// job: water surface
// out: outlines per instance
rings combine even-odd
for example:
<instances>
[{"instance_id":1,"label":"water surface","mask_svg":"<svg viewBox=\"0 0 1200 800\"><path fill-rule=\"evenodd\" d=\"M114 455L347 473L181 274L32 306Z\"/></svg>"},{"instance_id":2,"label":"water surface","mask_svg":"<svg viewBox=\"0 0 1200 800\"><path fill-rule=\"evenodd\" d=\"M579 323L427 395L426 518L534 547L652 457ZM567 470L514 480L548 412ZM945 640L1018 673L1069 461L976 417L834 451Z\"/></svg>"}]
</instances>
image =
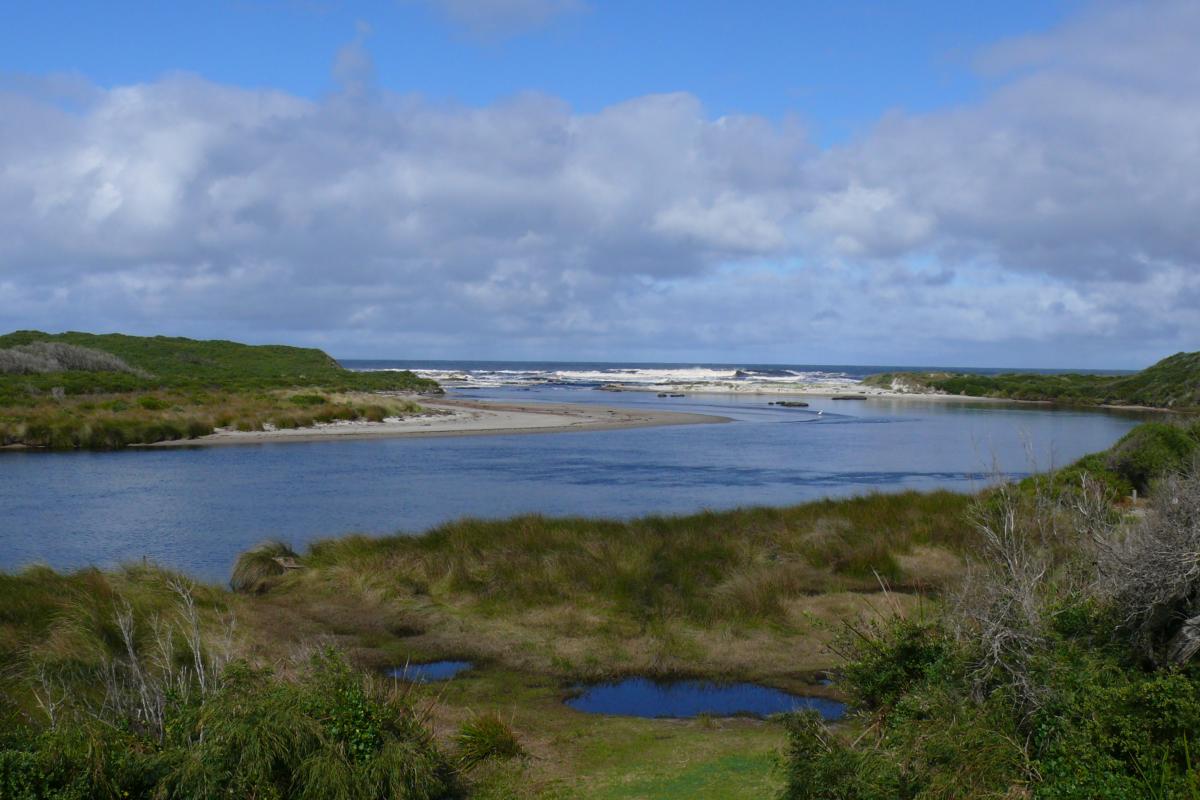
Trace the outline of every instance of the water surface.
<instances>
[{"instance_id":1,"label":"water surface","mask_svg":"<svg viewBox=\"0 0 1200 800\"><path fill-rule=\"evenodd\" d=\"M444 660L440 661L421 663L410 663L400 667L396 667L386 671L389 676L412 683L422 683L443 681L451 679L473 667L472 662L463 661Z\"/></svg>"},{"instance_id":2,"label":"water surface","mask_svg":"<svg viewBox=\"0 0 1200 800\"><path fill-rule=\"evenodd\" d=\"M566 401L693 411L733 417L730 424L528 435L364 440L68 453L0 451L0 570L40 561L61 569L93 564L105 567L144 557L206 579L224 581L237 554L265 538L280 538L300 548L312 540L355 532L378 534L419 531L464 516L499 518L528 512L625 518L752 505L783 505L873 491L946 488L968 492L983 485L994 467L1012 476L1062 463L1107 447L1140 419L1133 415L994 404L872 400L839 402L810 398L807 410L767 405L774 397L699 396L667 399L640 393L610 393L578 388L537 387L464 391L463 396L526 401Z\"/></svg>"},{"instance_id":3,"label":"water surface","mask_svg":"<svg viewBox=\"0 0 1200 800\"><path fill-rule=\"evenodd\" d=\"M830 699L798 695L751 683L722 684L696 680L656 681L644 678L630 678L617 682L594 685L565 701L570 708L589 713L654 718L689 718L701 715L724 716L745 715L762 717L805 709L816 710L826 720L840 719L845 713L845 704Z\"/></svg>"}]
</instances>

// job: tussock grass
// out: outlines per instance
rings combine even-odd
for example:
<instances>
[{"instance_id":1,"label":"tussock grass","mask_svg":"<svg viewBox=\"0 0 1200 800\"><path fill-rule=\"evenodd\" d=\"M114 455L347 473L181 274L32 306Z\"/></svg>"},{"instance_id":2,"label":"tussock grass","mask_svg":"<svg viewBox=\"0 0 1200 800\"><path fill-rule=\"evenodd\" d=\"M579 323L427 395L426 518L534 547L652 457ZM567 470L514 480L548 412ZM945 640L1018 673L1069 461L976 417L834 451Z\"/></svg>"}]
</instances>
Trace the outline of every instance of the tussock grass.
<instances>
[{"instance_id":1,"label":"tussock grass","mask_svg":"<svg viewBox=\"0 0 1200 800\"><path fill-rule=\"evenodd\" d=\"M757 508L674 517L648 517L628 522L529 515L501 521L465 520L438 527L421 536L402 535L378 539L350 537L313 544L305 562L320 575L336 575L341 569L390 588L393 594L417 595L449 603L469 602L486 614L563 604L605 610L643 623L677 617L703 624L724 621L751 623L780 619L787 599L830 591L875 591L883 577L896 589L937 588L915 563L907 573L895 557L918 546L959 552L971 534L962 517L969 501L956 493L869 495L849 500L822 501L789 508Z\"/></svg>"},{"instance_id":2,"label":"tussock grass","mask_svg":"<svg viewBox=\"0 0 1200 800\"><path fill-rule=\"evenodd\" d=\"M760 508L624 521L526 516L501 521L461 520L417 536L349 537L315 543L302 558L304 569L282 576L255 602L256 624L267 638L333 630L355 645L356 656L379 665L453 656L573 679L609 679L631 674L769 680L784 686L801 684L812 671L831 667L837 660L825 647L829 623L848 615L876 614L875 608L910 608L919 601L913 592L937 593L957 579L972 536L964 515L970 499L947 491L929 494L878 495L777 509ZM878 601L884 584L892 590L889 601ZM391 630L417 631L416 635L395 636Z\"/></svg>"},{"instance_id":3,"label":"tussock grass","mask_svg":"<svg viewBox=\"0 0 1200 800\"><path fill-rule=\"evenodd\" d=\"M491 759L506 760L525 757L527 755L517 738L510 723L502 718L496 710L477 714L462 724L455 738L459 763L467 768Z\"/></svg>"},{"instance_id":4,"label":"tussock grass","mask_svg":"<svg viewBox=\"0 0 1200 800\"><path fill-rule=\"evenodd\" d=\"M286 568L283 561L297 559L297 554L289 545L281 541L271 540L262 543L238 556L230 580L230 587L237 592L257 594L264 592L281 576L285 574Z\"/></svg>"}]
</instances>

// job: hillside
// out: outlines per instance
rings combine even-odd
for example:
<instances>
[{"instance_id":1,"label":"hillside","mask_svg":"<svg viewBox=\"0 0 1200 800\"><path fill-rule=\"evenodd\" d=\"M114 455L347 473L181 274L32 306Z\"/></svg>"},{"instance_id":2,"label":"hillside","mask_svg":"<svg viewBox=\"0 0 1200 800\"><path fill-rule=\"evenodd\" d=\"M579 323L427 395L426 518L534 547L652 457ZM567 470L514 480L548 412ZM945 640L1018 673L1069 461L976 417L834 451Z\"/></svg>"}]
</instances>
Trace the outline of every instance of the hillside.
<instances>
[{"instance_id":1,"label":"hillside","mask_svg":"<svg viewBox=\"0 0 1200 800\"><path fill-rule=\"evenodd\" d=\"M39 391L62 387L66 394L87 394L157 389L218 389L227 391L318 386L333 390L363 390L440 391L437 383L409 372L363 373L346 370L322 350L278 345L249 345L223 340L198 340L176 337L143 337L114 334L94 334L75 332L49 334L37 331L20 331L0 336L0 352L37 343L59 343L114 355L133 370L76 370L38 374L0 374L0 404L10 404Z\"/></svg>"},{"instance_id":2,"label":"hillside","mask_svg":"<svg viewBox=\"0 0 1200 800\"><path fill-rule=\"evenodd\" d=\"M22 331L0 336L0 446L64 449L116 449L129 445L201 437L220 429L255 430L308 427L340 420L374 421L423 412L412 400L377 394L382 391L441 393L439 384L408 371L367 373L346 370L322 350L275 345L256 346L227 341L201 341L183 338Z\"/></svg>"},{"instance_id":3,"label":"hillside","mask_svg":"<svg viewBox=\"0 0 1200 800\"><path fill-rule=\"evenodd\" d=\"M931 391L967 396L1055 402L1064 404L1142 406L1180 410L1200 409L1200 352L1175 354L1135 374L1116 376L1069 374L1050 375L1021 373L986 375L941 372L935 373L886 373L870 376L863 381L867 385L910 391Z\"/></svg>"}]
</instances>

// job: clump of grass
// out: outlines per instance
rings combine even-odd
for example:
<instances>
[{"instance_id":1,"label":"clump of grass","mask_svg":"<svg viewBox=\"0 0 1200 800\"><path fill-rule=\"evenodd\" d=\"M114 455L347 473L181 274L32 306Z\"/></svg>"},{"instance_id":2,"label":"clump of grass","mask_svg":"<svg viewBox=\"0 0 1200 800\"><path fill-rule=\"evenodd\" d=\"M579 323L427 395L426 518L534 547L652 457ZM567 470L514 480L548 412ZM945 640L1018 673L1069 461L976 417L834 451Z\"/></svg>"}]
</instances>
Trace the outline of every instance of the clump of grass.
<instances>
[{"instance_id":1,"label":"clump of grass","mask_svg":"<svg viewBox=\"0 0 1200 800\"><path fill-rule=\"evenodd\" d=\"M455 738L460 766L467 768L488 760L510 760L516 758L523 758L527 755L517 738L510 724L503 719L498 712L492 711L478 714L462 724Z\"/></svg>"},{"instance_id":2,"label":"clump of grass","mask_svg":"<svg viewBox=\"0 0 1200 800\"><path fill-rule=\"evenodd\" d=\"M290 546L280 541L272 540L261 543L254 548L241 554L236 561L230 580L230 586L235 592L255 594L260 594L268 590L288 570L282 562L295 560L299 557Z\"/></svg>"}]
</instances>

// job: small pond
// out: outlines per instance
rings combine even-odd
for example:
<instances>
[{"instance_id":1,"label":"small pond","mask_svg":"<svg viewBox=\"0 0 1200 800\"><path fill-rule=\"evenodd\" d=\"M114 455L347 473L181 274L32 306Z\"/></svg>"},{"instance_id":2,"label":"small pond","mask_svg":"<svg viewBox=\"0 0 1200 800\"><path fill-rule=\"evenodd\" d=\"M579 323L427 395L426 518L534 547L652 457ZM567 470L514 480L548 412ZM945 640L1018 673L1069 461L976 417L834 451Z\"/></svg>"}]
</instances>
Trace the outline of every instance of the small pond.
<instances>
[{"instance_id":1,"label":"small pond","mask_svg":"<svg viewBox=\"0 0 1200 800\"><path fill-rule=\"evenodd\" d=\"M618 682L592 685L566 701L568 706L582 712L653 718L687 718L703 715L723 716L746 715L763 717L775 714L805 709L817 710L826 720L837 720L845 714L845 704L825 698L804 696L750 683L723 684L696 680L667 681L661 682L643 678L630 678Z\"/></svg>"},{"instance_id":2,"label":"small pond","mask_svg":"<svg viewBox=\"0 0 1200 800\"><path fill-rule=\"evenodd\" d=\"M413 683L422 683L448 680L473 667L472 662L462 661L444 660L424 663L411 663L387 670L386 674L401 680Z\"/></svg>"}]
</instances>

